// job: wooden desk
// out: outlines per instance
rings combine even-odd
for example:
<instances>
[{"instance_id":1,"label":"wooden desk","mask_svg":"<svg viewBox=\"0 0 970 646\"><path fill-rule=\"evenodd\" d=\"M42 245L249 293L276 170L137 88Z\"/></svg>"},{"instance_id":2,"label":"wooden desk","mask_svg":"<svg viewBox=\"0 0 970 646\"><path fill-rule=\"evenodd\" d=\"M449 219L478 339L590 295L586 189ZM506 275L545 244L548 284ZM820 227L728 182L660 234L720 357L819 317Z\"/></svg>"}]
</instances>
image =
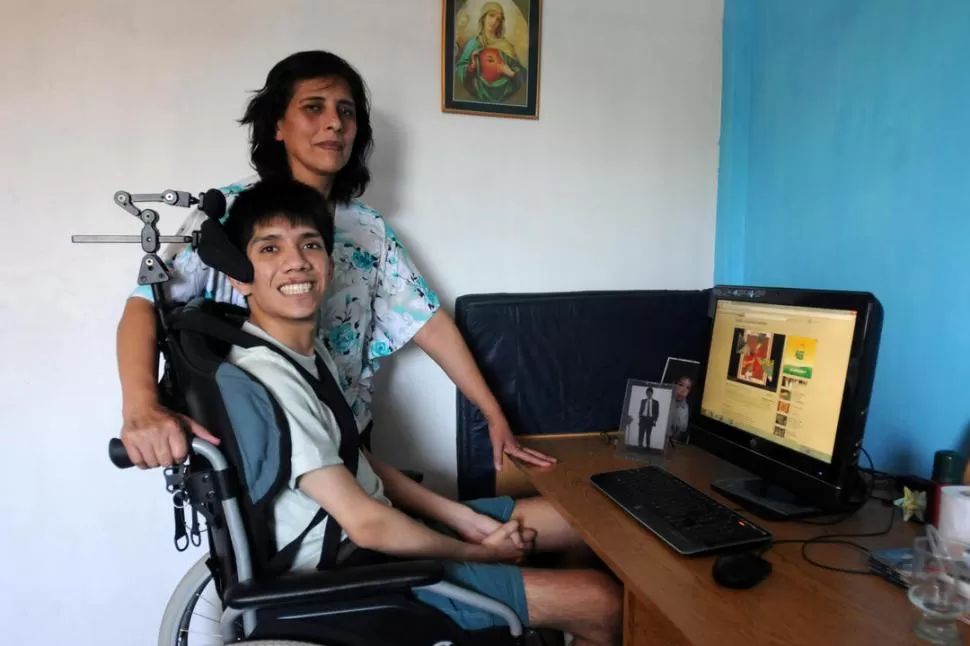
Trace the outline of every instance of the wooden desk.
<instances>
[{"instance_id":1,"label":"wooden desk","mask_svg":"<svg viewBox=\"0 0 970 646\"><path fill-rule=\"evenodd\" d=\"M773 565L773 574L754 589L739 591L722 588L713 581L711 571L714 557L685 558L678 555L589 484L591 473L640 466L644 463L621 459L601 435L544 439L524 439L523 444L553 456L560 462L554 467L543 469L517 465L535 488L559 509L582 537L625 585L624 645L682 645L806 646L923 644L911 632L919 612L909 603L904 591L876 577L840 573L813 566L802 558L800 544L779 544L765 556ZM821 534L880 531L888 525L891 511L897 515L889 536L853 540L873 549L910 545L916 533L912 524L904 524L896 510L874 500L846 523L830 527L771 522L747 515L774 534L776 540L806 538ZM714 493L709 486L712 479L743 473L735 467L696 447L679 447L666 467L678 476L733 508L737 506ZM812 545L809 556L824 563L849 568L865 568L865 557L846 547Z\"/></svg>"}]
</instances>

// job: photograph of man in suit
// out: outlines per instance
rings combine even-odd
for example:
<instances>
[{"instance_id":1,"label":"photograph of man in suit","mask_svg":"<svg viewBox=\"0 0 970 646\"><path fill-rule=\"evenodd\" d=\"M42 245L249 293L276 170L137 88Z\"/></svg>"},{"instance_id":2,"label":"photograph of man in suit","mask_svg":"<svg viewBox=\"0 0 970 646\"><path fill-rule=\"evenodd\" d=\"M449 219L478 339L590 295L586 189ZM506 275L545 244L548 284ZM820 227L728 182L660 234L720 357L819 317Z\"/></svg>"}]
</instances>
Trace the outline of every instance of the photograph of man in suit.
<instances>
[{"instance_id":1,"label":"photograph of man in suit","mask_svg":"<svg viewBox=\"0 0 970 646\"><path fill-rule=\"evenodd\" d=\"M648 387L644 398L641 402L639 408L639 431L638 446L645 448L650 448L650 438L653 430L656 425L659 418L660 410L659 402L653 396L653 389Z\"/></svg>"}]
</instances>

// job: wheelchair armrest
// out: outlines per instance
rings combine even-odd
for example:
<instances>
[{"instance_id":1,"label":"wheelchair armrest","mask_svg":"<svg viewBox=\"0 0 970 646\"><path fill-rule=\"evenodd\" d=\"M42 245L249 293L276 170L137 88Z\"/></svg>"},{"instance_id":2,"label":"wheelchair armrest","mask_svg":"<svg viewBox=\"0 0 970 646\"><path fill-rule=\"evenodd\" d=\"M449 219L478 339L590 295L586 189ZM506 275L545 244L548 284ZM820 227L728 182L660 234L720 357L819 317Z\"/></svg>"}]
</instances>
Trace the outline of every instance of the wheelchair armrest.
<instances>
[{"instance_id":1,"label":"wheelchair armrest","mask_svg":"<svg viewBox=\"0 0 970 646\"><path fill-rule=\"evenodd\" d=\"M293 604L339 602L410 590L414 587L429 585L439 582L443 576L443 565L436 561L399 561L389 563L341 568L331 570L291 573L271 580L236 584L228 588L225 595L225 606L241 610Z\"/></svg>"}]
</instances>

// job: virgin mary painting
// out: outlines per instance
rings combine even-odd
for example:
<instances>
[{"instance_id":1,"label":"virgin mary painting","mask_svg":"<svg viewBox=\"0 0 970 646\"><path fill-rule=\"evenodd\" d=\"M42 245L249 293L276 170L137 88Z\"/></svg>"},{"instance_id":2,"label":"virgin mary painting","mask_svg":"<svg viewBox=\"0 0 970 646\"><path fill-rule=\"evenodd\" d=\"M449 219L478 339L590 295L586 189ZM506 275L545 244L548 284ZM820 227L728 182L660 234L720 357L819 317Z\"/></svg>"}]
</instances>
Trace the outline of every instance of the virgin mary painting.
<instances>
[{"instance_id":1,"label":"virgin mary painting","mask_svg":"<svg viewBox=\"0 0 970 646\"><path fill-rule=\"evenodd\" d=\"M506 17L502 5L497 2L486 2L482 7L476 35L466 44L456 64L456 74L460 83L472 96L481 101L495 102L508 101L527 82L527 71L521 62L513 44L505 36Z\"/></svg>"},{"instance_id":2,"label":"virgin mary painting","mask_svg":"<svg viewBox=\"0 0 970 646\"><path fill-rule=\"evenodd\" d=\"M506 0L500 1L456 0L445 0L445 111L466 111L534 117L537 113L538 89L533 69L538 67L538 40L539 0ZM453 62L453 70L446 69Z\"/></svg>"}]
</instances>

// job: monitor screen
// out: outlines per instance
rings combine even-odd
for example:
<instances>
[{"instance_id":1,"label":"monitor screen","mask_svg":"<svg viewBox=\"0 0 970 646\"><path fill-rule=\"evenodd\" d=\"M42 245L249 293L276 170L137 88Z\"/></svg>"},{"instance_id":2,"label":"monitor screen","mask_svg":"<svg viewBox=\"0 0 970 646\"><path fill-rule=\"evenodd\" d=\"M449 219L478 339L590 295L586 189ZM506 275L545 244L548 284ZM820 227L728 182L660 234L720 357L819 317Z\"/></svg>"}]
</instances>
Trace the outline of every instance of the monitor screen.
<instances>
[{"instance_id":1,"label":"monitor screen","mask_svg":"<svg viewBox=\"0 0 970 646\"><path fill-rule=\"evenodd\" d=\"M717 300L701 408L702 415L826 463L832 463L856 320L856 311L723 300Z\"/></svg>"}]
</instances>

